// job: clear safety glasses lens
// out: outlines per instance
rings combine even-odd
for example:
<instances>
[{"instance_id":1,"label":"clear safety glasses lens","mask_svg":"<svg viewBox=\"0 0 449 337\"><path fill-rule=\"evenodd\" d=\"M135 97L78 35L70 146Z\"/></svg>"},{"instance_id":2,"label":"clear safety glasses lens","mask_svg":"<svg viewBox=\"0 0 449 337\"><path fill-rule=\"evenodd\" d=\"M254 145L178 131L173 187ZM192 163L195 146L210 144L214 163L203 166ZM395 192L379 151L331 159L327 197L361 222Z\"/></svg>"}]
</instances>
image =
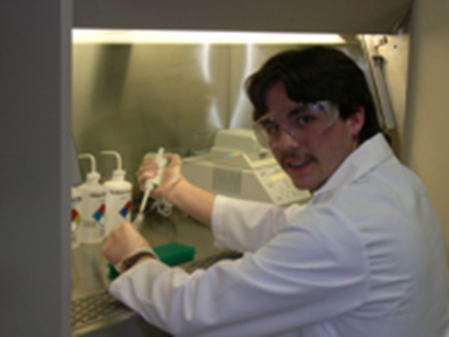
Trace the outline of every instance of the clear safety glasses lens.
<instances>
[{"instance_id":1,"label":"clear safety glasses lens","mask_svg":"<svg viewBox=\"0 0 449 337\"><path fill-rule=\"evenodd\" d=\"M261 145L265 147L272 147L277 145L280 139L282 132L286 132L292 138L297 139L300 135L307 136L319 134L332 125L338 117L338 107L328 101L321 101L314 103L300 103L293 109L286 114L276 113L268 113L257 120L254 124L254 130L257 138Z\"/></svg>"}]
</instances>

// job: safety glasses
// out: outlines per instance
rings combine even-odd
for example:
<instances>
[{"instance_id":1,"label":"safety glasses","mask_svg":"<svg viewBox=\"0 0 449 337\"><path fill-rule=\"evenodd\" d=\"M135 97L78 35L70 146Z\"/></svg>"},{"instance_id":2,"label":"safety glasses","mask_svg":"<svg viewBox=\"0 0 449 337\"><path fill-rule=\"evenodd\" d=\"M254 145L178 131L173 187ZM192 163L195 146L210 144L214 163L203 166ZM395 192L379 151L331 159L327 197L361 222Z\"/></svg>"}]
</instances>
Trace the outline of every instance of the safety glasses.
<instances>
[{"instance_id":1,"label":"safety glasses","mask_svg":"<svg viewBox=\"0 0 449 337\"><path fill-rule=\"evenodd\" d=\"M293 139L298 140L300 136L306 136L316 135L328 128L335 122L339 114L338 107L330 101L320 101L313 103L298 103L298 105L287 113L281 113L271 112L264 115L254 123L254 130L257 138L261 145L268 148L278 147L282 135L283 130Z\"/></svg>"}]
</instances>

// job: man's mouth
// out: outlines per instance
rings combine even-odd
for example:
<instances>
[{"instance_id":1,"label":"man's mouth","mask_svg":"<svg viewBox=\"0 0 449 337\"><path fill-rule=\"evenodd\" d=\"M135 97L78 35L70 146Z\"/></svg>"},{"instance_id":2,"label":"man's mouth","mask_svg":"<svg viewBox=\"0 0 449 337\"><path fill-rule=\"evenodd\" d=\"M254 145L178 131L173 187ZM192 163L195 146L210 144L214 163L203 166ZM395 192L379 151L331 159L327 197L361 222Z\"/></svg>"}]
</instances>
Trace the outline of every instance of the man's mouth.
<instances>
[{"instance_id":1,"label":"man's mouth","mask_svg":"<svg viewBox=\"0 0 449 337\"><path fill-rule=\"evenodd\" d=\"M295 169L301 168L304 167L309 164L313 161L313 158L311 156L307 156L295 157L294 156L290 157L287 156L283 161L285 167L289 167Z\"/></svg>"},{"instance_id":2,"label":"man's mouth","mask_svg":"<svg viewBox=\"0 0 449 337\"><path fill-rule=\"evenodd\" d=\"M310 161L310 159L308 158L303 158L303 159L291 161L289 161L287 165L291 167L298 168L303 166L309 163Z\"/></svg>"}]
</instances>

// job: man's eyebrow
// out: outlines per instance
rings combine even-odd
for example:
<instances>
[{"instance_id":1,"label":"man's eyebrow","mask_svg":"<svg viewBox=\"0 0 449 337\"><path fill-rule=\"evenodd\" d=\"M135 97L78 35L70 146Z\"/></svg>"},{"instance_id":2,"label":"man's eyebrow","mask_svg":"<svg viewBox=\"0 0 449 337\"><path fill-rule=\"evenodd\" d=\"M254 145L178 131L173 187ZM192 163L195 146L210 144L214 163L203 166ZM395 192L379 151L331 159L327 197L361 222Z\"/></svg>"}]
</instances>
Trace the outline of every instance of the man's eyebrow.
<instances>
[{"instance_id":1,"label":"man's eyebrow","mask_svg":"<svg viewBox=\"0 0 449 337\"><path fill-rule=\"evenodd\" d=\"M295 115L299 113L301 113L307 110L305 107L305 105L298 105L291 109L288 113L288 117L294 116Z\"/></svg>"}]
</instances>

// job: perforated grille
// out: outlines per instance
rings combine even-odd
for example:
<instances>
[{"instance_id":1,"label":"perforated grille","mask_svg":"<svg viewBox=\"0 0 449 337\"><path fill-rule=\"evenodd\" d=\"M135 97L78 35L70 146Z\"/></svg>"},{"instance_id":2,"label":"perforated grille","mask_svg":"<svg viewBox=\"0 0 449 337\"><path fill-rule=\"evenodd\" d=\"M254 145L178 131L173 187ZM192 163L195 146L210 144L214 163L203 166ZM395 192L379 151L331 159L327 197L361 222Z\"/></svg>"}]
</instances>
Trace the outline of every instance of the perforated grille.
<instances>
[{"instance_id":1,"label":"perforated grille","mask_svg":"<svg viewBox=\"0 0 449 337\"><path fill-rule=\"evenodd\" d=\"M72 322L72 330L76 330L97 323L102 322L105 318L109 319L124 314L130 313L129 309L110 295L107 290L101 290L100 292L87 296L72 300L71 316Z\"/></svg>"},{"instance_id":2,"label":"perforated grille","mask_svg":"<svg viewBox=\"0 0 449 337\"><path fill-rule=\"evenodd\" d=\"M213 173L213 177L212 188L217 191L232 193L232 194L239 195L241 194L241 187L242 175L240 171L232 171L219 168L214 168Z\"/></svg>"},{"instance_id":3,"label":"perforated grille","mask_svg":"<svg viewBox=\"0 0 449 337\"><path fill-rule=\"evenodd\" d=\"M74 331L86 328L95 324L104 324L111 320L120 316L134 314L128 308L111 296L108 291L105 289L94 294L76 299L72 300L71 316L72 320L72 330ZM190 273L198 269L206 269L221 260L226 259L232 260L241 257L243 254L232 251L224 251L198 260L186 263L180 266L185 270Z\"/></svg>"}]
</instances>

